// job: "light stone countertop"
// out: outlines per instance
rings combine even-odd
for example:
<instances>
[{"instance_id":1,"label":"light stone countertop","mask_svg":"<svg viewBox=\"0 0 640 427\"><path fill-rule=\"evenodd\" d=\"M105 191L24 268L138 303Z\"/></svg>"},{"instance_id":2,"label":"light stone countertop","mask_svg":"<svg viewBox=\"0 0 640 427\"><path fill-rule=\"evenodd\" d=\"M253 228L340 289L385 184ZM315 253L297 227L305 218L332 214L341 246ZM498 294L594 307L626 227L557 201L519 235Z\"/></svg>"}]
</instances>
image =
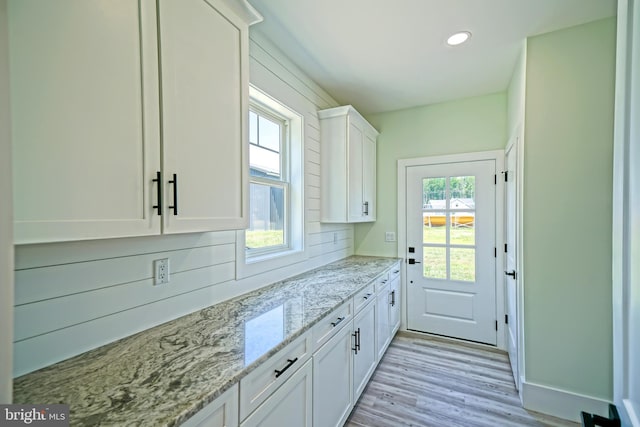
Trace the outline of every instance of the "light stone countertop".
<instances>
[{"instance_id":1,"label":"light stone countertop","mask_svg":"<svg viewBox=\"0 0 640 427\"><path fill-rule=\"evenodd\" d=\"M15 379L14 384L14 403L44 404L69 403L71 425L85 426L106 425L180 425L275 353L299 336L398 261L394 258L352 256L190 314Z\"/></svg>"}]
</instances>

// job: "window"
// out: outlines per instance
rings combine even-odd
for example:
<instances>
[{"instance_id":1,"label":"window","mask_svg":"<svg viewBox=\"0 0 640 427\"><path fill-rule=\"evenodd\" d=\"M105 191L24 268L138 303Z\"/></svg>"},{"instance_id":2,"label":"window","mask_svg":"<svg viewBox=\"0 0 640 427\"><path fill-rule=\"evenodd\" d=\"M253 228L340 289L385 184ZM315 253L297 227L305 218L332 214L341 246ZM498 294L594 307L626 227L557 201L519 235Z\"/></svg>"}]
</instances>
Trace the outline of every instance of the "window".
<instances>
[{"instance_id":1,"label":"window","mask_svg":"<svg viewBox=\"0 0 640 427\"><path fill-rule=\"evenodd\" d=\"M290 265L305 259L304 243L303 182L304 173L303 166L303 117L271 96L250 85L249 132L249 229L237 232L236 256L236 278L243 278Z\"/></svg>"},{"instance_id":2,"label":"window","mask_svg":"<svg viewBox=\"0 0 640 427\"><path fill-rule=\"evenodd\" d=\"M278 251L289 247L289 234L288 213L290 204L289 199L289 172L287 151L288 139L288 122L289 121L253 104L249 113L249 135L250 149L249 153L250 173L250 199L249 203L250 217L250 223L249 228L246 232L246 247L250 254Z\"/></svg>"}]
</instances>

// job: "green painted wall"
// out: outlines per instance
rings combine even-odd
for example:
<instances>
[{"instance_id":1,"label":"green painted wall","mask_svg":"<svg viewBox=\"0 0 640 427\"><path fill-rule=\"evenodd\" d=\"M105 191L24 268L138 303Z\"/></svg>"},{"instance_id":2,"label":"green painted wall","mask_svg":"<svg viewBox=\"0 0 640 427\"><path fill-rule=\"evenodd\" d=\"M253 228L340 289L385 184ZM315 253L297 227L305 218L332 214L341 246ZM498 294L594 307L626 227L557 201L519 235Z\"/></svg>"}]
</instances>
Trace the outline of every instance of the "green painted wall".
<instances>
[{"instance_id":1,"label":"green painted wall","mask_svg":"<svg viewBox=\"0 0 640 427\"><path fill-rule=\"evenodd\" d=\"M389 243L384 241L385 231L397 231L397 160L409 158L501 149L505 146L507 127L507 99L506 92L464 99L450 102L367 116L367 120L380 132L377 143L377 219L376 223L358 224L355 228L355 250L358 255L397 256L397 242Z\"/></svg>"},{"instance_id":2,"label":"green painted wall","mask_svg":"<svg viewBox=\"0 0 640 427\"><path fill-rule=\"evenodd\" d=\"M612 18L530 38L527 45L524 189L524 312L526 381L605 399L612 399L612 311L611 307L612 169L616 21Z\"/></svg>"}]
</instances>

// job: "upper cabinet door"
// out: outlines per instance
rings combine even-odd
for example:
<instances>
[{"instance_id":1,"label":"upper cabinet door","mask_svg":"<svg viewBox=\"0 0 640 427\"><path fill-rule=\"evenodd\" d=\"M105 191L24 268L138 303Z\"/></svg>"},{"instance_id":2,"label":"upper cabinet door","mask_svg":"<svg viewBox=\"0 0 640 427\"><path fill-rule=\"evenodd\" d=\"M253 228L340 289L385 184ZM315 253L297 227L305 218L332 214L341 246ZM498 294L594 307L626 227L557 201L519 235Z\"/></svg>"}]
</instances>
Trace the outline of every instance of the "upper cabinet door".
<instances>
[{"instance_id":1,"label":"upper cabinet door","mask_svg":"<svg viewBox=\"0 0 640 427\"><path fill-rule=\"evenodd\" d=\"M376 134L366 133L365 132L363 140L362 159L363 167L363 171L362 186L363 184L364 221L376 221Z\"/></svg>"},{"instance_id":2,"label":"upper cabinet door","mask_svg":"<svg viewBox=\"0 0 640 427\"><path fill-rule=\"evenodd\" d=\"M111 0L9 0L8 5L10 52L10 77L13 153L15 243L25 243L155 234L160 233L160 221L152 206L156 204L157 191L153 179L160 169L156 21L155 1Z\"/></svg>"},{"instance_id":3,"label":"upper cabinet door","mask_svg":"<svg viewBox=\"0 0 640 427\"><path fill-rule=\"evenodd\" d=\"M164 217L163 233L173 233L247 228L247 194L248 172L246 126L248 102L248 26L223 4L213 0L159 1L159 20L161 79L163 165L166 203L169 208Z\"/></svg>"},{"instance_id":4,"label":"upper cabinet door","mask_svg":"<svg viewBox=\"0 0 640 427\"><path fill-rule=\"evenodd\" d=\"M363 181L362 177L365 172L363 169L363 133L361 129L349 120L348 141L348 161L347 165L348 187L348 204L347 206L349 218L349 222L358 222L363 220L365 210L363 189L364 191Z\"/></svg>"}]
</instances>

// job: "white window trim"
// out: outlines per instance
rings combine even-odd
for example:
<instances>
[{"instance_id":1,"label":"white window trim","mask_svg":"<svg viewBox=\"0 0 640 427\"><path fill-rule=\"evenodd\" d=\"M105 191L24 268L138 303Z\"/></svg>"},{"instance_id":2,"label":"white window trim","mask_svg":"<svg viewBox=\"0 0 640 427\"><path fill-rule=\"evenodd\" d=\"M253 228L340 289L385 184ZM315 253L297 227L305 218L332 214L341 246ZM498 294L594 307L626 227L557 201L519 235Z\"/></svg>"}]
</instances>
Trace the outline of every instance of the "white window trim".
<instances>
[{"instance_id":1,"label":"white window trim","mask_svg":"<svg viewBox=\"0 0 640 427\"><path fill-rule=\"evenodd\" d=\"M302 262L308 258L306 247L304 227L304 153L303 116L250 84L250 94L251 102L263 106L268 110L273 110L288 121L289 143L286 149L289 159L288 165L289 199L290 208L288 213L289 237L288 247L281 251L270 251L253 256L247 257L245 230L236 231L236 279L245 278L288 266L294 263Z\"/></svg>"}]
</instances>

